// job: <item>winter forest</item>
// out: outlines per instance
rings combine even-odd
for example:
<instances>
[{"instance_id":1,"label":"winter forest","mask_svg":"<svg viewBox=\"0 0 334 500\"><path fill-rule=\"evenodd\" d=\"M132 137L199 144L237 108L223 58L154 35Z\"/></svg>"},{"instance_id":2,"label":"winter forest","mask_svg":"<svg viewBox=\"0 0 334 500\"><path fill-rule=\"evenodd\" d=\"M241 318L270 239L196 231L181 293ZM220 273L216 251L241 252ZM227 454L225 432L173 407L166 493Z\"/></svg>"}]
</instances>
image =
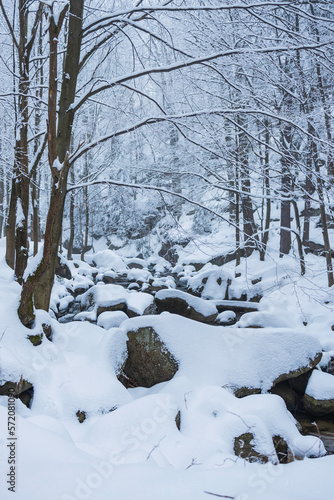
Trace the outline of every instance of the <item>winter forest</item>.
<instances>
[{"instance_id":1,"label":"winter forest","mask_svg":"<svg viewBox=\"0 0 334 500\"><path fill-rule=\"evenodd\" d=\"M334 153L334 1L327 0L0 0L0 498L22 500L129 500L204 500L213 497L241 500L324 500L331 495L334 460Z\"/></svg>"}]
</instances>

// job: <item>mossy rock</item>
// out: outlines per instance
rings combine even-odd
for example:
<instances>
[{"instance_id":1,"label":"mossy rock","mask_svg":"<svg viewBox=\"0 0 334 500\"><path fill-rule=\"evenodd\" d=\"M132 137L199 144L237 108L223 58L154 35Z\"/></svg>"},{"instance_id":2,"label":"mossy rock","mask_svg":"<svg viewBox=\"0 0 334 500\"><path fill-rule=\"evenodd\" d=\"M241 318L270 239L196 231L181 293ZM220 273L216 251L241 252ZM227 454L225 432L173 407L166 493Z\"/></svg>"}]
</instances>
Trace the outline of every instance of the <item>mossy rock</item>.
<instances>
[{"instance_id":1,"label":"mossy rock","mask_svg":"<svg viewBox=\"0 0 334 500\"><path fill-rule=\"evenodd\" d=\"M318 400L309 395L305 393L302 400L303 410L313 416L334 415L334 399L322 400Z\"/></svg>"},{"instance_id":2,"label":"mossy rock","mask_svg":"<svg viewBox=\"0 0 334 500\"><path fill-rule=\"evenodd\" d=\"M147 387L151 387L159 383L167 381L173 378L178 369L178 363L174 357L169 351L158 335L152 327L142 327L135 331L129 331L127 344L128 356L123 369L124 374L131 380L135 382L138 386Z\"/></svg>"},{"instance_id":3,"label":"mossy rock","mask_svg":"<svg viewBox=\"0 0 334 500\"><path fill-rule=\"evenodd\" d=\"M261 393L261 389L257 388L254 388L242 387L234 390L234 396L238 398L242 398L250 395L259 394Z\"/></svg>"},{"instance_id":4,"label":"mossy rock","mask_svg":"<svg viewBox=\"0 0 334 500\"><path fill-rule=\"evenodd\" d=\"M268 457L257 452L255 449L253 444L254 436L251 432L247 432L242 434L234 439L234 451L235 455L246 460L250 462L267 463L268 461Z\"/></svg>"},{"instance_id":5,"label":"mossy rock","mask_svg":"<svg viewBox=\"0 0 334 500\"><path fill-rule=\"evenodd\" d=\"M43 333L39 333L41 334L29 335L27 337L34 346L38 346L41 345L43 338L44 334Z\"/></svg>"}]
</instances>

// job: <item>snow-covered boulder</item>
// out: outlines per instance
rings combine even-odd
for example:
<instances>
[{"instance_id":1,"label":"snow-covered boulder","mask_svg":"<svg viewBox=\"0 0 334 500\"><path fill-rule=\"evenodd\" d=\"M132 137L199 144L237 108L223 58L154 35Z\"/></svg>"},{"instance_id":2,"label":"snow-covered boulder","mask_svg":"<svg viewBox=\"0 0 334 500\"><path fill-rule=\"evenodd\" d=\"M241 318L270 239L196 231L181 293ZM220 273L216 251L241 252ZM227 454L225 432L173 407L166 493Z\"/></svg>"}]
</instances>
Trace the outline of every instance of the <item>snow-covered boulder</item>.
<instances>
[{"instance_id":1,"label":"snow-covered boulder","mask_svg":"<svg viewBox=\"0 0 334 500\"><path fill-rule=\"evenodd\" d=\"M276 314L270 312L264 311L255 311L253 312L245 313L236 324L238 327L245 328L262 328L266 327L285 328L291 327L291 323L289 322L289 318L281 314L276 313Z\"/></svg>"},{"instance_id":2,"label":"snow-covered boulder","mask_svg":"<svg viewBox=\"0 0 334 500\"><path fill-rule=\"evenodd\" d=\"M139 258L125 258L124 261L130 270L131 269L143 269L148 267L148 264L146 260Z\"/></svg>"},{"instance_id":3,"label":"snow-covered boulder","mask_svg":"<svg viewBox=\"0 0 334 500\"><path fill-rule=\"evenodd\" d=\"M156 293L155 300L158 310L171 312L198 321L206 323L212 323L216 318L218 314L217 307L213 304L200 298L179 290L161 290Z\"/></svg>"},{"instance_id":4,"label":"snow-covered boulder","mask_svg":"<svg viewBox=\"0 0 334 500\"><path fill-rule=\"evenodd\" d=\"M127 266L121 257L117 255L114 251L106 249L96 253L91 256L86 256L86 260L88 261L96 267L113 270L119 273L126 272Z\"/></svg>"},{"instance_id":5,"label":"snow-covered boulder","mask_svg":"<svg viewBox=\"0 0 334 500\"><path fill-rule=\"evenodd\" d=\"M209 380L233 390L239 397L253 393L269 391L276 383L296 377L310 370L320 361L322 354L320 343L310 336L292 330L267 328L261 329L241 329L208 325L177 315L164 312L157 316L146 316L130 319L122 323L121 328L132 339L128 344L131 348L130 356L132 366L135 366L137 380L132 376L138 385L142 385L142 380L150 370L150 386L160 382L159 371L164 369L164 355L168 360L172 357L177 361L179 374L188 376L199 383ZM159 350L163 351L157 367L151 367L157 362L154 356ZM133 356L141 343L142 356L135 360ZM173 372L168 370L169 376Z\"/></svg>"},{"instance_id":6,"label":"snow-covered boulder","mask_svg":"<svg viewBox=\"0 0 334 500\"><path fill-rule=\"evenodd\" d=\"M330 414L334 414L334 376L331 374L323 372L319 370L314 370L309 380L303 399L303 407L305 411L315 416Z\"/></svg>"},{"instance_id":7,"label":"snow-covered boulder","mask_svg":"<svg viewBox=\"0 0 334 500\"><path fill-rule=\"evenodd\" d=\"M105 311L122 311L131 317L141 315L145 313L153 302L153 297L148 294L131 290L124 289L121 285L108 284L106 285L99 284L92 287L85 293L77 298L79 299L83 310L93 311L97 317Z\"/></svg>"},{"instance_id":8,"label":"snow-covered boulder","mask_svg":"<svg viewBox=\"0 0 334 500\"><path fill-rule=\"evenodd\" d=\"M203 299L225 299L227 294L227 289L231 279L231 274L219 267L208 264L200 271L188 279L187 288L191 291L197 294L200 294Z\"/></svg>"},{"instance_id":9,"label":"snow-covered boulder","mask_svg":"<svg viewBox=\"0 0 334 500\"><path fill-rule=\"evenodd\" d=\"M128 319L128 316L122 311L106 311L99 315L97 322L97 325L105 329L115 328L120 326L122 322Z\"/></svg>"}]
</instances>

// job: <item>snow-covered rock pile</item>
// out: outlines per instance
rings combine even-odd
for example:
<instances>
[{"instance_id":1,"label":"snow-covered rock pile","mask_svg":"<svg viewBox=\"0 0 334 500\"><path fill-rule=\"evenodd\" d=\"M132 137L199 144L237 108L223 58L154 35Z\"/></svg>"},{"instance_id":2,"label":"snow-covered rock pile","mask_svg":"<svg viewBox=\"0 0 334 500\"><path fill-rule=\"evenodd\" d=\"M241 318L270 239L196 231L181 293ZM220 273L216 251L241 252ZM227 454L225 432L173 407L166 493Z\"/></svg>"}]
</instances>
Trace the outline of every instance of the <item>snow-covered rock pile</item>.
<instances>
[{"instance_id":1,"label":"snow-covered rock pile","mask_svg":"<svg viewBox=\"0 0 334 500\"><path fill-rule=\"evenodd\" d=\"M296 422L284 403L284 389L295 391L306 410L315 415L334 412L334 376L323 371L334 352L333 313L334 295L330 292L316 295L318 302L310 299L306 281L302 281L304 293L296 294L295 282L279 289L268 264L268 275L259 276L250 258L250 286L238 282L230 268L218 268L211 264L197 273L190 265L172 272L192 284L195 296L175 289L175 279L160 274L172 271L162 261L120 257L108 250L90 257L88 263L74 261L67 264L71 273L56 280L52 298L52 310L58 314L78 305L84 309L75 318L97 321L97 325L78 321L62 324L43 311L36 311L36 326L30 331L21 325L16 314L20 290L11 270L2 262L0 277L0 313L3 331L0 341L0 427L7 429L8 382L19 391L30 392L30 398L24 399L29 408L16 401L20 472L18 500L70 500L81 498L154 498L172 498L204 500L209 493L238 499L268 498L272 499L325 498L332 485L333 456L326 457L323 443L318 437L301 435ZM249 287L248 298L266 290L266 296L240 318L238 311L248 306L239 301L236 314L229 299L232 295L242 297ZM156 313L154 299L161 310L174 308L182 303L180 314ZM255 481L268 477L263 491L252 486ZM40 335L40 344L34 347L28 339L29 335ZM42 334L44 324L52 329L52 341ZM6 477L8 463L0 459L0 474ZM201 315L201 322L185 317L196 313ZM237 324L227 327L219 326L218 322L228 323L237 319ZM124 279L124 286L105 281ZM215 325L204 324L211 316L215 318ZM293 459L319 457L315 460L293 461ZM0 446L4 446L6 438L0 438ZM284 280L282 271L275 279ZM283 466L278 462L293 462Z\"/></svg>"}]
</instances>

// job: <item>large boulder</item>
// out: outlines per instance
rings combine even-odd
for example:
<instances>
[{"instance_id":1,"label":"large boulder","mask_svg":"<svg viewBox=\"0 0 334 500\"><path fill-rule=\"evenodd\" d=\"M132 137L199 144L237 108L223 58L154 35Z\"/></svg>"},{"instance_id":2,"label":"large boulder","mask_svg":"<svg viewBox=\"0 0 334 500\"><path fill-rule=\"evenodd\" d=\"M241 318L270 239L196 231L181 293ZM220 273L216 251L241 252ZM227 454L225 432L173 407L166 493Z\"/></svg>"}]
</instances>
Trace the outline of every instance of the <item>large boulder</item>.
<instances>
[{"instance_id":1,"label":"large boulder","mask_svg":"<svg viewBox=\"0 0 334 500\"><path fill-rule=\"evenodd\" d=\"M130 362L134 365L142 364L138 369L138 380L134 379L138 385L142 385L142 376L147 372L155 374L150 381L151 386L161 381L159 372L171 357L176 360L182 374L188 373L192 380L213 380L216 384L237 392L239 397L261 392L268 392L274 385L298 376L312 369L319 361L322 355L320 343L308 335L285 329L247 329L213 326L195 321L175 314L164 312L159 315L138 317L124 321L120 328L127 334L131 336L133 349L131 359L136 354L135 350L140 347L136 342L141 343L142 357ZM158 370L153 366L156 362L157 351L162 350ZM169 378L176 372L170 373L168 368ZM189 366L197 368L190 370Z\"/></svg>"},{"instance_id":2,"label":"large boulder","mask_svg":"<svg viewBox=\"0 0 334 500\"><path fill-rule=\"evenodd\" d=\"M127 333L128 339L127 343L128 355L123 371L130 380L135 381L137 385L145 387L151 387L156 384L170 380L178 370L178 363L174 357L169 351L155 330L151 326L141 327L135 330L129 330Z\"/></svg>"},{"instance_id":3,"label":"large boulder","mask_svg":"<svg viewBox=\"0 0 334 500\"><path fill-rule=\"evenodd\" d=\"M194 320L206 323L213 323L217 317L218 313L216 306L210 302L194 296L179 290L161 290L156 293L155 300L157 307L159 311L166 311L184 316Z\"/></svg>"}]
</instances>

